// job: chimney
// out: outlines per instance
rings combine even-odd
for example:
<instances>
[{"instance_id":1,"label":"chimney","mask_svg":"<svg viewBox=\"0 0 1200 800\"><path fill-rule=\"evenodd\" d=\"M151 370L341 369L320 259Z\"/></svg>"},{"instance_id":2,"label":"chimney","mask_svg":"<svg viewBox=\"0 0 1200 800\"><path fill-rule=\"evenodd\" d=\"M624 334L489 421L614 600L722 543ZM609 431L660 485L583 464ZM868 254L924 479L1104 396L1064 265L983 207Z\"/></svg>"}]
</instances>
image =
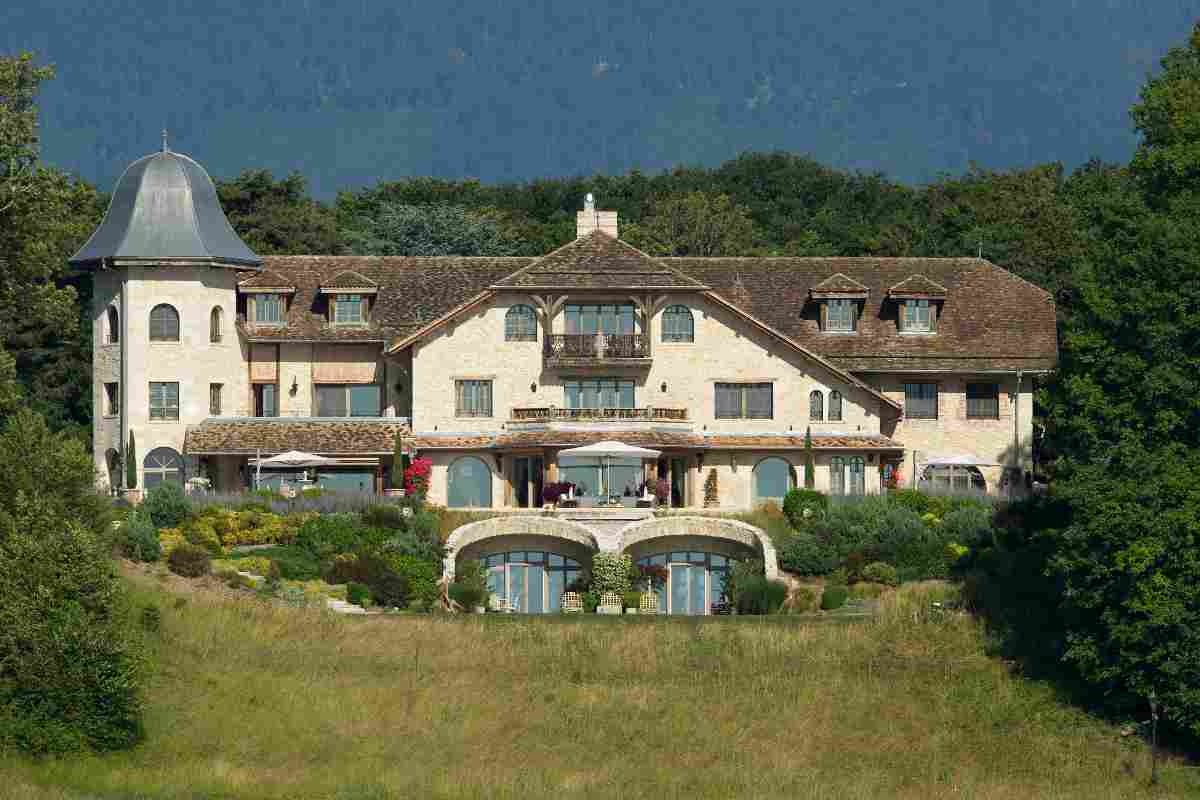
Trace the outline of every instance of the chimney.
<instances>
[{"instance_id":1,"label":"chimney","mask_svg":"<svg viewBox=\"0 0 1200 800\"><path fill-rule=\"evenodd\" d=\"M618 238L617 211L596 211L594 197L590 192L586 197L584 210L577 212L577 238L583 238L597 229L614 238Z\"/></svg>"}]
</instances>

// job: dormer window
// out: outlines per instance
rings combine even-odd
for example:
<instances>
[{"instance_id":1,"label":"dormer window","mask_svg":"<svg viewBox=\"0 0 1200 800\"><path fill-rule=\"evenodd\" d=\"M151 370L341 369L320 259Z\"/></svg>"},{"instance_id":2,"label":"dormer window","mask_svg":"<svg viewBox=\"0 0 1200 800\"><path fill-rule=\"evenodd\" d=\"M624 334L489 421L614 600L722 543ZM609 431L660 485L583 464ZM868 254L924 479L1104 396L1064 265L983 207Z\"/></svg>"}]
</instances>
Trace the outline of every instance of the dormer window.
<instances>
[{"instance_id":1,"label":"dormer window","mask_svg":"<svg viewBox=\"0 0 1200 800\"><path fill-rule=\"evenodd\" d=\"M908 333L928 333L933 331L933 321L935 312L928 299L909 299L904 301L900 308L901 312L901 330Z\"/></svg>"},{"instance_id":2,"label":"dormer window","mask_svg":"<svg viewBox=\"0 0 1200 800\"><path fill-rule=\"evenodd\" d=\"M255 324L264 325L282 325L284 321L284 299L282 295L277 293L262 293L253 296L253 320Z\"/></svg>"},{"instance_id":3,"label":"dormer window","mask_svg":"<svg viewBox=\"0 0 1200 800\"><path fill-rule=\"evenodd\" d=\"M360 294L336 294L334 305L334 325L360 325L366 323L365 304L365 298Z\"/></svg>"},{"instance_id":4,"label":"dormer window","mask_svg":"<svg viewBox=\"0 0 1200 800\"><path fill-rule=\"evenodd\" d=\"M855 301L848 299L828 299L826 303L826 330L832 332L853 332L856 328L857 307Z\"/></svg>"}]
</instances>

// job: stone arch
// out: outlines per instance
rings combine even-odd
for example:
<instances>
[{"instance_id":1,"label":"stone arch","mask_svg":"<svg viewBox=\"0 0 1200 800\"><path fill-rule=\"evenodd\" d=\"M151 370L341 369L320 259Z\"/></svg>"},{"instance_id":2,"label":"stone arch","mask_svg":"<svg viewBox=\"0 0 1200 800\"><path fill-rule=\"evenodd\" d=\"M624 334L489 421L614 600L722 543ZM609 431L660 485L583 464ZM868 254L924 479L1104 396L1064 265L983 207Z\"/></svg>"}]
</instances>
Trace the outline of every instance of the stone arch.
<instances>
[{"instance_id":1,"label":"stone arch","mask_svg":"<svg viewBox=\"0 0 1200 800\"><path fill-rule=\"evenodd\" d=\"M761 529L743 522L724 518L703 516L668 516L648 519L632 523L621 529L621 552L626 552L633 544L663 537L700 537L732 542L748 547L758 552L762 557L767 578L779 578L778 560L775 548L769 537Z\"/></svg>"},{"instance_id":2,"label":"stone arch","mask_svg":"<svg viewBox=\"0 0 1200 800\"><path fill-rule=\"evenodd\" d=\"M458 554L469 545L489 539L504 536L542 536L563 540L582 546L594 554L600 549L593 531L582 524L552 517L515 514L495 517L461 526L452 532L447 541L442 575L448 580L454 579Z\"/></svg>"}]
</instances>

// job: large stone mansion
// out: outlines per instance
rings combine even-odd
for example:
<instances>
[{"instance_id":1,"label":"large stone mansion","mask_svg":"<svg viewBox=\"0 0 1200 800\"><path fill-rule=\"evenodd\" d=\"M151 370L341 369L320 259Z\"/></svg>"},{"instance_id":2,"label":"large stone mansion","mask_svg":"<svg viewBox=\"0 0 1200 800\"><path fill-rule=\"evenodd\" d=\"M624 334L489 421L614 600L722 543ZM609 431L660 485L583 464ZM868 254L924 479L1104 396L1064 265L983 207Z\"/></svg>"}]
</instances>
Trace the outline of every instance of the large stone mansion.
<instances>
[{"instance_id":1,"label":"large stone mansion","mask_svg":"<svg viewBox=\"0 0 1200 800\"><path fill-rule=\"evenodd\" d=\"M397 434L407 452L432 459L431 501L455 507L540 507L544 482L570 480L585 504L629 496L646 480L668 479L671 506L745 509L804 483L806 433L810 433L817 489L835 494L875 493L897 482L1000 492L1030 471L1034 382L1057 363L1055 309L1051 295L986 260L971 258L654 258L620 240L617 214L586 207L578 213L577 239L539 258L256 256L225 220L210 177L195 161L165 148L132 164L117 184L105 220L71 262L94 270L94 453L103 481L123 487L125 445L134 437L140 488L204 474L223 492L247 488L256 477L252 460L295 449L333 460L311 477L327 487L387 491ZM660 451L658 458L600 462L559 452L604 439Z\"/></svg>"}]
</instances>

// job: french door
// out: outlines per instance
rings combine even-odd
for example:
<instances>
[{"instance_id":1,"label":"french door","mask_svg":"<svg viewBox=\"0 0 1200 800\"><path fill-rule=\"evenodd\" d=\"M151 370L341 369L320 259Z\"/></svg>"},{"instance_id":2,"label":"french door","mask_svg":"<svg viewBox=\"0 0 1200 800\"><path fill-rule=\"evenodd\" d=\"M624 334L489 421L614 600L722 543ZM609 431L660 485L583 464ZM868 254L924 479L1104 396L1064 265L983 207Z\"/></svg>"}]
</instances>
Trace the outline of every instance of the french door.
<instances>
[{"instance_id":1,"label":"french door","mask_svg":"<svg viewBox=\"0 0 1200 800\"><path fill-rule=\"evenodd\" d=\"M703 564L670 564L670 604L669 613L673 615L706 615L706 570Z\"/></svg>"}]
</instances>

